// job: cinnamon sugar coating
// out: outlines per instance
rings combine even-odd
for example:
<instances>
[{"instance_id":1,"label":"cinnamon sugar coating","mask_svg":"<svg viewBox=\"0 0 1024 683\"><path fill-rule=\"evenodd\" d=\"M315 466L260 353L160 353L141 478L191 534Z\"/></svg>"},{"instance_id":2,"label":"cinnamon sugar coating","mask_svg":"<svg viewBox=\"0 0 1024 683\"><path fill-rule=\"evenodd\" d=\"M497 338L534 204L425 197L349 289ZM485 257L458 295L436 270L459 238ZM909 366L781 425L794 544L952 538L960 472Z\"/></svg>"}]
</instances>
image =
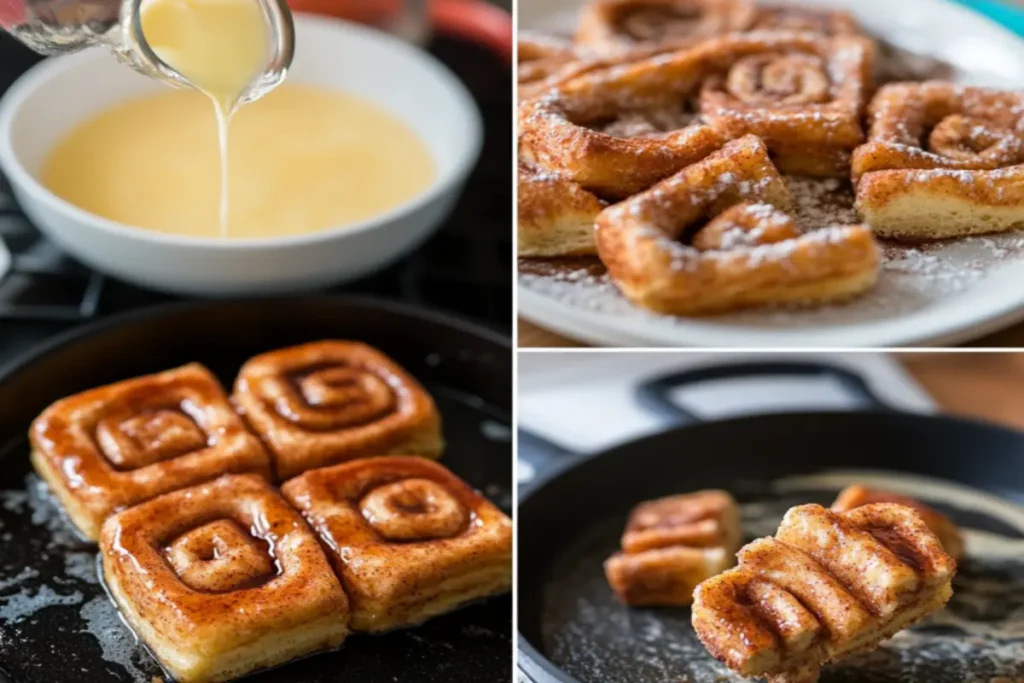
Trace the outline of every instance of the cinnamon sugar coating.
<instances>
[{"instance_id":1,"label":"cinnamon sugar coating","mask_svg":"<svg viewBox=\"0 0 1024 683\"><path fill-rule=\"evenodd\" d=\"M595 70L572 79L541 97L521 104L518 111L521 159L538 168L558 174L603 198L618 199L636 193L720 148L726 139L708 125L681 122L679 126L640 137L626 137L602 131L603 127L621 117L676 106L695 94L699 78L698 64L680 52Z\"/></svg>"},{"instance_id":2,"label":"cinnamon sugar coating","mask_svg":"<svg viewBox=\"0 0 1024 683\"><path fill-rule=\"evenodd\" d=\"M739 511L735 500L726 491L708 490L672 496L640 504L631 513L621 542L623 550L628 553L638 553L646 550L679 545L695 547L713 547L738 548L740 535L739 524Z\"/></svg>"},{"instance_id":3,"label":"cinnamon sugar coating","mask_svg":"<svg viewBox=\"0 0 1024 683\"><path fill-rule=\"evenodd\" d=\"M348 631L348 600L314 534L294 509L262 479L253 475L229 475L200 486L169 493L115 515L104 524L100 545L105 580L123 615L159 659L181 682L226 680L321 649L339 646Z\"/></svg>"},{"instance_id":4,"label":"cinnamon sugar coating","mask_svg":"<svg viewBox=\"0 0 1024 683\"><path fill-rule=\"evenodd\" d=\"M536 256L540 257L596 254L594 231L595 220L605 206L601 200L575 183L554 174L542 172L521 162L518 169L518 211L517 216L518 236L517 247L519 256Z\"/></svg>"},{"instance_id":5,"label":"cinnamon sugar coating","mask_svg":"<svg viewBox=\"0 0 1024 683\"><path fill-rule=\"evenodd\" d=\"M828 36L858 36L863 34L853 15L845 11L833 11L807 7L759 4L749 30L791 31L817 33Z\"/></svg>"},{"instance_id":6,"label":"cinnamon sugar coating","mask_svg":"<svg viewBox=\"0 0 1024 683\"><path fill-rule=\"evenodd\" d=\"M603 211L598 220L598 251L616 285L635 303L660 312L691 315L771 303L819 301L858 294L874 284L879 266L879 251L869 229L863 226L833 226L801 235L784 212L791 205L787 188L769 158L767 148L757 137L749 136L730 143L716 153L649 189Z\"/></svg>"},{"instance_id":7,"label":"cinnamon sugar coating","mask_svg":"<svg viewBox=\"0 0 1024 683\"><path fill-rule=\"evenodd\" d=\"M842 176L848 172L850 152L864 140L860 120L872 70L872 51L868 40L854 37L829 38L812 34L757 32L731 35L704 41L689 49L593 70L519 107L520 155L525 162L561 175L603 198L618 199L637 193L715 151L727 140L753 133L763 138L783 171L805 175ZM644 130L640 136L624 137L606 132L610 121L636 115L652 118L650 113L668 109L685 110L684 103L699 100L701 118Z\"/></svg>"},{"instance_id":8,"label":"cinnamon sugar coating","mask_svg":"<svg viewBox=\"0 0 1024 683\"><path fill-rule=\"evenodd\" d=\"M754 4L748 0L597 0L582 7L574 41L579 48L604 57L614 57L638 48L673 50L687 47L700 40L748 28L755 16Z\"/></svg>"},{"instance_id":9,"label":"cinnamon sugar coating","mask_svg":"<svg viewBox=\"0 0 1024 683\"><path fill-rule=\"evenodd\" d=\"M752 32L708 41L696 49L703 51L708 73L703 83L699 106L704 119L726 137L733 138L748 134L758 135L767 143L776 164L784 173L828 177L844 177L848 172L851 152L865 139L860 120L871 85L874 54L873 42L854 36L827 37L815 34Z\"/></svg>"},{"instance_id":10,"label":"cinnamon sugar coating","mask_svg":"<svg viewBox=\"0 0 1024 683\"><path fill-rule=\"evenodd\" d=\"M787 513L776 536L756 540L740 550L738 567L706 581L696 589L692 620L698 636L712 655L744 677L766 678L774 683L815 683L823 666L875 647L883 640L943 607L952 595L951 582L957 566L914 510L894 504L873 504L840 514L815 505L798 506Z\"/></svg>"},{"instance_id":11,"label":"cinnamon sugar coating","mask_svg":"<svg viewBox=\"0 0 1024 683\"><path fill-rule=\"evenodd\" d=\"M281 490L320 536L352 603L352 628L358 631L378 632L411 626L480 598L503 593L512 586L512 523L506 515L440 464L414 457L379 457L311 471L285 484Z\"/></svg>"},{"instance_id":12,"label":"cinnamon sugar coating","mask_svg":"<svg viewBox=\"0 0 1024 683\"><path fill-rule=\"evenodd\" d=\"M575 76L602 65L597 58L586 58L580 55L567 43L562 45L548 41L520 37L518 41L518 98L522 101L538 96Z\"/></svg>"},{"instance_id":13,"label":"cinnamon sugar coating","mask_svg":"<svg viewBox=\"0 0 1024 683\"><path fill-rule=\"evenodd\" d=\"M1024 163L1024 97L1021 93L984 88L959 86L942 80L922 83L903 83L884 85L871 102L868 111L871 122L869 140L854 154L853 173L855 180L870 172L898 169L996 170Z\"/></svg>"},{"instance_id":14,"label":"cinnamon sugar coating","mask_svg":"<svg viewBox=\"0 0 1024 683\"><path fill-rule=\"evenodd\" d=\"M879 234L901 239L944 238L1024 228L1024 94L931 81L924 83L894 83L881 89L870 105L871 128L869 140L854 152L852 171L857 187L857 209Z\"/></svg>"},{"instance_id":15,"label":"cinnamon sugar coating","mask_svg":"<svg viewBox=\"0 0 1024 683\"><path fill-rule=\"evenodd\" d=\"M734 499L725 491L700 491L646 502L638 506L631 514L622 538L622 551L605 561L605 571L609 584L622 602L631 605L687 605L692 602L693 590L701 581L732 566L741 538L739 511Z\"/></svg>"},{"instance_id":16,"label":"cinnamon sugar coating","mask_svg":"<svg viewBox=\"0 0 1024 683\"><path fill-rule=\"evenodd\" d=\"M252 358L242 368L236 381L233 400L248 422L269 447L278 478L287 479L309 469L363 457L403 452L438 458L443 448L440 417L432 399L419 383L383 353L363 344L345 341L323 341L270 352Z\"/></svg>"},{"instance_id":17,"label":"cinnamon sugar coating","mask_svg":"<svg viewBox=\"0 0 1024 683\"><path fill-rule=\"evenodd\" d=\"M62 502L74 524L91 540L98 539L101 523L112 513L171 491L191 486L227 473L255 473L269 478L271 460L257 438L246 430L215 377L198 363L177 369L125 381L77 394L54 403L33 422L30 432L33 465Z\"/></svg>"},{"instance_id":18,"label":"cinnamon sugar coating","mask_svg":"<svg viewBox=\"0 0 1024 683\"><path fill-rule=\"evenodd\" d=\"M892 503L902 505L915 510L940 541L948 554L957 562L962 558L964 551L964 542L959 529L951 519L928 505L911 497L892 492L875 489L860 485L853 485L843 490L831 506L832 511L845 512L865 505L879 503Z\"/></svg>"}]
</instances>

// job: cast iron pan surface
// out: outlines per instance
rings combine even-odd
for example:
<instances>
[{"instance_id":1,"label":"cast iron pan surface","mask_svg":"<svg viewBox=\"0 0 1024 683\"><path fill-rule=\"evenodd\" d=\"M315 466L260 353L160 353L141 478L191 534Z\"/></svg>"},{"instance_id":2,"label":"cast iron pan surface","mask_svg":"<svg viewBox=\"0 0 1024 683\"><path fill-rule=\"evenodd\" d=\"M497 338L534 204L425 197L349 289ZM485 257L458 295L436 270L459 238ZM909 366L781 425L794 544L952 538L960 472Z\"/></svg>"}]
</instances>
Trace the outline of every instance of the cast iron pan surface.
<instances>
[{"instance_id":1,"label":"cast iron pan surface","mask_svg":"<svg viewBox=\"0 0 1024 683\"><path fill-rule=\"evenodd\" d=\"M244 361L256 353L304 342L333 338L361 340L385 351L421 381L436 400L443 417L448 448L442 462L509 512L511 504L511 349L504 339L460 322L386 302L351 298L312 298L174 305L138 311L95 324L62 338L0 374L0 602L0 680L22 683L105 682L149 682L164 674L123 625L97 580L94 547L77 540L30 468L25 435L31 420L52 401L85 389L195 361L205 363L228 387ZM511 599L507 596L477 604L413 629L380 636L352 636L338 652L319 655L246 679L256 681L319 683L335 681L426 683L474 683L509 680L511 669Z\"/></svg>"},{"instance_id":2,"label":"cast iron pan surface","mask_svg":"<svg viewBox=\"0 0 1024 683\"><path fill-rule=\"evenodd\" d=\"M876 651L825 670L821 683L1004 683L1024 677L1024 507L1024 435L990 425L958 419L904 414L877 409L869 412L761 415L683 426L587 457L558 452L521 431L520 454L541 470L547 452L547 472L520 494L517 522L519 545L518 591L520 667L526 679L541 683L705 683L742 680L708 655L693 633L690 608L630 609L617 602L604 577L602 562L617 550L628 511L640 501L705 488L725 488L734 494L742 506L746 540L773 534L784 512L794 505L813 502L828 506L844 485L860 481L910 492L948 514L967 532L968 552L955 581L955 594L947 609L912 631L901 634ZM749 374L814 374L821 366L748 366L686 373L648 383L637 396L645 406L694 422L667 397L681 384ZM864 396L868 390L859 378L841 373L835 378L849 390Z\"/></svg>"}]
</instances>

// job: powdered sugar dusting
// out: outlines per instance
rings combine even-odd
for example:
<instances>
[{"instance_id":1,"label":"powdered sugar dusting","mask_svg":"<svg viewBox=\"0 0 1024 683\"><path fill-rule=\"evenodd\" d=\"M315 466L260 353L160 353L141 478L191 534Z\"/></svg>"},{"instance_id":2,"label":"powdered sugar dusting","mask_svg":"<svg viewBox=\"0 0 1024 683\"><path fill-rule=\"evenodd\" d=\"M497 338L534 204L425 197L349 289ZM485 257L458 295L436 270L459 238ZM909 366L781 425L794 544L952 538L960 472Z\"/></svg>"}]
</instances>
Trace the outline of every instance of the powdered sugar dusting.
<instances>
[{"instance_id":1,"label":"powdered sugar dusting","mask_svg":"<svg viewBox=\"0 0 1024 683\"><path fill-rule=\"evenodd\" d=\"M883 241L883 263L878 284L867 294L855 300L811 308L764 308L714 317L710 320L724 324L740 324L763 328L832 327L891 319L942 305L952 297L963 296L997 272L1024 268L1024 231L997 235L971 237L932 243L912 244ZM525 260L520 261L520 284L531 292L574 309L617 317L626 328L639 322L669 331L687 319L653 313L632 305L610 281L603 268L594 260L541 263ZM800 229L807 233L831 225L845 225L858 223L851 186L848 181L786 177L794 204L793 214Z\"/></svg>"},{"instance_id":2,"label":"powdered sugar dusting","mask_svg":"<svg viewBox=\"0 0 1024 683\"><path fill-rule=\"evenodd\" d=\"M702 319L705 323L746 326L755 329L825 329L889 321L937 310L953 299L966 299L996 277L1001 279L1024 266L1024 232L918 245L883 242L883 265L878 284L870 293L853 301L808 309L763 309ZM605 326L632 331L631 337L687 343L683 329L692 321L654 314L635 307L620 294L595 260L546 263L521 261L521 286L530 293L566 308L608 318ZM965 58L956 67L919 50L927 46L903 32L888 35L886 26L898 30L899 25L879 20L866 23L882 36L876 69L877 82L941 80L992 85L985 69ZM831 224L852 224L858 222L848 182L795 179L788 180L796 204L795 217L800 228L805 232ZM567 36L573 33L577 20L577 7L559 3L542 12L524 12L525 25ZM530 298L523 298L523 306L529 315ZM836 62L854 58L851 52Z\"/></svg>"}]
</instances>

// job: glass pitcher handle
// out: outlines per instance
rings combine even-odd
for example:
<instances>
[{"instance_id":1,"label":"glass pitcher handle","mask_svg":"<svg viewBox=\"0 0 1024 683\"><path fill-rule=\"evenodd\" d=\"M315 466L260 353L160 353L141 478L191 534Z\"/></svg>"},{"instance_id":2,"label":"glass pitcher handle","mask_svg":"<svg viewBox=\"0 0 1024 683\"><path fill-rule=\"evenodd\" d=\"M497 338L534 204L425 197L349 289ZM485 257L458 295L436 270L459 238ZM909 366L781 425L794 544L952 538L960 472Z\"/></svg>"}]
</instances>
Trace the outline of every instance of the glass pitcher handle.
<instances>
[{"instance_id":1,"label":"glass pitcher handle","mask_svg":"<svg viewBox=\"0 0 1024 683\"><path fill-rule=\"evenodd\" d=\"M99 43L118 25L121 14L122 0L0 0L0 25L25 44L37 52L44 54L57 54L75 51Z\"/></svg>"}]
</instances>

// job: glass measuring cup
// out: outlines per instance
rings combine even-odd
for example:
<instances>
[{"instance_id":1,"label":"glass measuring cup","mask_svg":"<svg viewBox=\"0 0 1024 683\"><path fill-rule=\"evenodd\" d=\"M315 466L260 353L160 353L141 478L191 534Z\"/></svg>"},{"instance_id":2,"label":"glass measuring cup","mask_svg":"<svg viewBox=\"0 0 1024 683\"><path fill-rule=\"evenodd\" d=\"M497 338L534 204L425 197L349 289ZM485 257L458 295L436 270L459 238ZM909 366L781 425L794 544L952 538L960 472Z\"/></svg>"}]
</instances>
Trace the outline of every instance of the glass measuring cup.
<instances>
[{"instance_id":1,"label":"glass measuring cup","mask_svg":"<svg viewBox=\"0 0 1024 683\"><path fill-rule=\"evenodd\" d=\"M160 58L149 45L144 36L141 19L142 8L148 0L0 0L0 21L14 36L34 50L44 54L60 54L98 45L106 47L121 61L142 74L182 87L197 87ZM252 0L258 3L269 28L270 44L268 63L264 71L256 77L235 105L257 99L276 87L284 78L293 58L295 41L293 20L286 0Z\"/></svg>"}]
</instances>

